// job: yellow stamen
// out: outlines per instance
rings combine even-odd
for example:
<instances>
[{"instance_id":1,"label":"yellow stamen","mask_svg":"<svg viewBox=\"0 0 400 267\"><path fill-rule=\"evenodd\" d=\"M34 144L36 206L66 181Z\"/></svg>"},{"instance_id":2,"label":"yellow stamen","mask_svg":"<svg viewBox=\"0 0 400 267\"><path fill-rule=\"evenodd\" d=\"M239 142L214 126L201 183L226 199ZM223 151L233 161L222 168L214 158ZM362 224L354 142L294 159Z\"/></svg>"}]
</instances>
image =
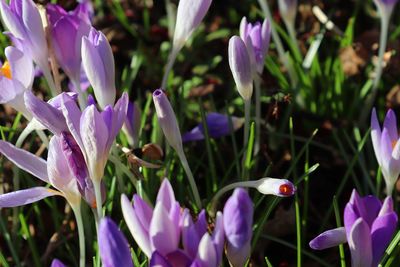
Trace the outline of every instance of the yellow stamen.
<instances>
[{"instance_id":1,"label":"yellow stamen","mask_svg":"<svg viewBox=\"0 0 400 267\"><path fill-rule=\"evenodd\" d=\"M5 63L3 65L0 69L0 75L5 77L9 79L12 79L11 67L8 61L5 61Z\"/></svg>"}]
</instances>

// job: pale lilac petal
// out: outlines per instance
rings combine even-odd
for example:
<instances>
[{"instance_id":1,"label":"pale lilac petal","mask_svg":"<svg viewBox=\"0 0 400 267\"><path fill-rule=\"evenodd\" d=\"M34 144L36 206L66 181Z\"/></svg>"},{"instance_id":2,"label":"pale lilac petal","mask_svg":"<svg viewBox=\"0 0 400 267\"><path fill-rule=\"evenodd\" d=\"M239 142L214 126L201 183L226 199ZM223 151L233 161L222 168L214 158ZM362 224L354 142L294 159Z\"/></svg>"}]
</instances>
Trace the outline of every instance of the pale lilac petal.
<instances>
[{"instance_id":1,"label":"pale lilac petal","mask_svg":"<svg viewBox=\"0 0 400 267\"><path fill-rule=\"evenodd\" d=\"M11 11L10 7L6 4L4 0L0 0L0 8L2 20L6 28L17 38L22 39L26 37L26 32L24 26L21 21L19 17Z\"/></svg>"},{"instance_id":2,"label":"pale lilac petal","mask_svg":"<svg viewBox=\"0 0 400 267\"><path fill-rule=\"evenodd\" d=\"M184 213L182 217L182 227L181 225L182 233L182 242L185 252L187 252L192 258L196 257L199 243L202 236L203 235L199 236L197 232L190 214L189 210L185 209Z\"/></svg>"},{"instance_id":3,"label":"pale lilac petal","mask_svg":"<svg viewBox=\"0 0 400 267\"><path fill-rule=\"evenodd\" d=\"M62 143L62 137L57 136L53 136L49 143L49 148L47 162L47 170L49 177L50 183L56 188L65 194L66 198L71 201L80 200L80 193L78 187L78 182L76 178L68 165L68 160L63 150Z\"/></svg>"},{"instance_id":4,"label":"pale lilac petal","mask_svg":"<svg viewBox=\"0 0 400 267\"><path fill-rule=\"evenodd\" d=\"M125 195L121 195L121 206L124 219L133 237L138 245L146 256L150 258L152 254L152 250L150 245L149 234L141 223L132 205L128 199Z\"/></svg>"},{"instance_id":5,"label":"pale lilac petal","mask_svg":"<svg viewBox=\"0 0 400 267\"><path fill-rule=\"evenodd\" d=\"M393 200L391 196L387 196L384 201L381 208L379 213L378 216L382 216L386 214L394 211L393 206Z\"/></svg>"},{"instance_id":6,"label":"pale lilac petal","mask_svg":"<svg viewBox=\"0 0 400 267\"><path fill-rule=\"evenodd\" d=\"M212 238L214 245L216 253L217 261L217 265L219 266L222 260L222 256L224 247L225 235L224 224L224 220L223 216L221 212L218 212L216 216L215 223L215 227L212 234ZM249 240L249 245L250 247L251 238ZM251 255L247 252L246 256L247 255Z\"/></svg>"},{"instance_id":7,"label":"pale lilac petal","mask_svg":"<svg viewBox=\"0 0 400 267\"><path fill-rule=\"evenodd\" d=\"M107 79L106 80L106 88L108 103L106 104L110 104L113 105L115 100L116 95L115 84L115 66L113 54L111 47L106 37L103 33L99 31L98 34L99 34L98 41L98 50L101 57Z\"/></svg>"},{"instance_id":8,"label":"pale lilac petal","mask_svg":"<svg viewBox=\"0 0 400 267\"><path fill-rule=\"evenodd\" d=\"M392 142L397 140L399 137L397 129L397 121L396 116L393 110L391 109L389 109L386 115L383 126L383 129L387 129L390 139Z\"/></svg>"},{"instance_id":9,"label":"pale lilac petal","mask_svg":"<svg viewBox=\"0 0 400 267\"><path fill-rule=\"evenodd\" d=\"M215 250L211 236L207 233L201 238L199 245L197 257L196 259L204 266L217 266L218 259L217 254Z\"/></svg>"},{"instance_id":10,"label":"pale lilac petal","mask_svg":"<svg viewBox=\"0 0 400 267\"><path fill-rule=\"evenodd\" d=\"M98 232L99 245L100 256L104 267L134 267L132 260L128 243L123 233L119 230L117 226L111 219L107 218L103 218L100 223Z\"/></svg>"},{"instance_id":11,"label":"pale lilac petal","mask_svg":"<svg viewBox=\"0 0 400 267\"><path fill-rule=\"evenodd\" d=\"M36 202L47 197L57 195L62 195L58 191L54 190L44 187L34 187L29 189L21 190L0 195L0 208L5 208L21 206Z\"/></svg>"},{"instance_id":12,"label":"pale lilac petal","mask_svg":"<svg viewBox=\"0 0 400 267\"><path fill-rule=\"evenodd\" d=\"M37 120L54 134L59 135L63 132L68 131L68 129L65 118L62 112L48 103L44 101L37 98L31 91L27 91L24 95L25 103L27 109L34 117Z\"/></svg>"},{"instance_id":13,"label":"pale lilac petal","mask_svg":"<svg viewBox=\"0 0 400 267\"><path fill-rule=\"evenodd\" d=\"M250 60L250 58L245 44L241 38L237 36L235 36L230 39L229 44L228 53L229 61L229 65L234 79L239 93L244 100L250 100L253 92L253 83Z\"/></svg>"},{"instance_id":14,"label":"pale lilac petal","mask_svg":"<svg viewBox=\"0 0 400 267\"><path fill-rule=\"evenodd\" d=\"M198 0L194 1L190 0L180 0L179 3L177 13L175 29L173 42L173 46L175 50L180 50L183 46L186 41L190 36L194 30L198 27L200 23L206 14L213 0Z\"/></svg>"},{"instance_id":15,"label":"pale lilac petal","mask_svg":"<svg viewBox=\"0 0 400 267\"><path fill-rule=\"evenodd\" d=\"M125 120L127 112L129 100L129 96L125 91L115 105L113 110L112 113L112 119L106 148L109 149L120 131Z\"/></svg>"},{"instance_id":16,"label":"pale lilac petal","mask_svg":"<svg viewBox=\"0 0 400 267\"><path fill-rule=\"evenodd\" d=\"M134 102L130 102L128 103L127 114L122 129L126 136L129 144L132 148L134 148L138 147L139 141L139 137L141 118L141 112L137 104L133 103Z\"/></svg>"},{"instance_id":17,"label":"pale lilac petal","mask_svg":"<svg viewBox=\"0 0 400 267\"><path fill-rule=\"evenodd\" d=\"M11 68L12 79L18 80L26 89L31 89L34 77L34 70L32 60L21 51L14 47L9 46L4 51Z\"/></svg>"},{"instance_id":18,"label":"pale lilac petal","mask_svg":"<svg viewBox=\"0 0 400 267\"><path fill-rule=\"evenodd\" d=\"M84 151L84 147L80 134L80 124L81 112L75 101L71 99L68 95L64 94L62 94L61 99L61 109L65 118L68 127L70 132L82 150L83 153Z\"/></svg>"},{"instance_id":19,"label":"pale lilac petal","mask_svg":"<svg viewBox=\"0 0 400 267\"><path fill-rule=\"evenodd\" d=\"M381 134L381 129L378 121L376 112L375 108L373 108L371 116L371 137L374 150L377 161L380 166L382 164L380 148Z\"/></svg>"},{"instance_id":20,"label":"pale lilac petal","mask_svg":"<svg viewBox=\"0 0 400 267\"><path fill-rule=\"evenodd\" d=\"M370 228L366 222L362 218L358 218L354 223L349 234L348 241L351 253L352 261L352 266L372 266L373 255L372 252L372 245L370 232Z\"/></svg>"},{"instance_id":21,"label":"pale lilac petal","mask_svg":"<svg viewBox=\"0 0 400 267\"><path fill-rule=\"evenodd\" d=\"M245 17L243 17L240 24L239 30L240 36L242 40L246 40L244 39L247 38L248 34L248 27L247 18Z\"/></svg>"},{"instance_id":22,"label":"pale lilac petal","mask_svg":"<svg viewBox=\"0 0 400 267\"><path fill-rule=\"evenodd\" d=\"M49 183L49 180L47 172L47 165L46 161L39 157L33 154L22 149L20 149L9 143L4 141L0 141L0 153L7 157L11 161L17 166L22 169L38 178L47 183Z\"/></svg>"},{"instance_id":23,"label":"pale lilac petal","mask_svg":"<svg viewBox=\"0 0 400 267\"><path fill-rule=\"evenodd\" d=\"M347 204L344 211L344 226L346 230L347 237L349 238L349 235L353 226L355 222L360 216L356 210L354 210L354 206L350 203L347 203Z\"/></svg>"},{"instance_id":24,"label":"pale lilac petal","mask_svg":"<svg viewBox=\"0 0 400 267\"><path fill-rule=\"evenodd\" d=\"M23 91L24 89L21 83L21 87L17 88L14 88L16 84L14 80L9 79L0 75L0 104L3 104L8 103L17 97L21 90Z\"/></svg>"},{"instance_id":25,"label":"pale lilac petal","mask_svg":"<svg viewBox=\"0 0 400 267\"><path fill-rule=\"evenodd\" d=\"M161 202L157 202L154 210L149 232L151 247L153 251L155 250L159 251L163 255L165 255L176 250L179 244L179 234L176 230L174 223L169 219L168 212L164 206ZM168 240L168 242L165 241Z\"/></svg>"},{"instance_id":26,"label":"pale lilac petal","mask_svg":"<svg viewBox=\"0 0 400 267\"><path fill-rule=\"evenodd\" d=\"M373 266L377 266L382 257L385 250L389 244L391 240L396 229L397 225L398 218L396 212L391 212L377 218L374 222L371 229L372 246L373 254Z\"/></svg>"},{"instance_id":27,"label":"pale lilac petal","mask_svg":"<svg viewBox=\"0 0 400 267\"><path fill-rule=\"evenodd\" d=\"M172 187L168 179L166 178L164 178L162 183L159 189L157 196L156 203L161 202L164 206L168 212L175 203L176 202L174 192Z\"/></svg>"},{"instance_id":28,"label":"pale lilac petal","mask_svg":"<svg viewBox=\"0 0 400 267\"><path fill-rule=\"evenodd\" d=\"M135 194L133 197L133 204L135 213L137 216L143 228L147 231L149 230L150 223L153 215L153 211L152 209L142 198Z\"/></svg>"},{"instance_id":29,"label":"pale lilac petal","mask_svg":"<svg viewBox=\"0 0 400 267\"><path fill-rule=\"evenodd\" d=\"M346 231L344 227L339 227L341 228L337 228L330 230L326 231L322 233L312 240L310 241L309 246L313 249L318 250L322 250L328 248L334 247L347 242L346 233Z\"/></svg>"}]
</instances>

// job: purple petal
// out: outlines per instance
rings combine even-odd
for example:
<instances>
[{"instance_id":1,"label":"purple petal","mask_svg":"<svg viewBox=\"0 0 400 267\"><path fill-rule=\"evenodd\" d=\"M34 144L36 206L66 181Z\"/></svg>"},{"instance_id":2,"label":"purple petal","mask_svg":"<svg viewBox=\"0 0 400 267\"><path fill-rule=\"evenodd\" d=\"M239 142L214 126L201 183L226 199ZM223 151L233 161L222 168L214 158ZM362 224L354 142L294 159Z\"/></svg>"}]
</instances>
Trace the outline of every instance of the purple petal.
<instances>
[{"instance_id":1,"label":"purple petal","mask_svg":"<svg viewBox=\"0 0 400 267\"><path fill-rule=\"evenodd\" d=\"M322 250L328 248L334 247L347 242L346 233L346 231L344 227L339 227L341 228L337 228L330 230L326 231L322 233L312 240L310 241L309 245L312 249L317 250Z\"/></svg>"},{"instance_id":2,"label":"purple petal","mask_svg":"<svg viewBox=\"0 0 400 267\"><path fill-rule=\"evenodd\" d=\"M127 112L128 107L129 97L128 95L125 91L115 105L112 114L112 121L109 133L109 135L107 143L107 149L109 150L116 137L120 131L125 120Z\"/></svg>"},{"instance_id":3,"label":"purple petal","mask_svg":"<svg viewBox=\"0 0 400 267\"><path fill-rule=\"evenodd\" d=\"M26 32L24 26L21 21L19 16L13 12L12 11L9 6L7 6L4 0L0 0L0 8L2 20L4 24L5 27L17 38L21 39L26 38Z\"/></svg>"},{"instance_id":4,"label":"purple petal","mask_svg":"<svg viewBox=\"0 0 400 267\"><path fill-rule=\"evenodd\" d=\"M68 14L60 5L50 3L46 5L46 13L50 24L53 25L60 19L64 16Z\"/></svg>"},{"instance_id":5,"label":"purple petal","mask_svg":"<svg viewBox=\"0 0 400 267\"><path fill-rule=\"evenodd\" d=\"M159 251L163 255L165 255L176 250L179 244L179 234L176 230L174 223L170 219L167 211L165 207L161 202L157 202L153 213L153 217L151 222L149 232L151 247L153 251L155 250ZM168 240L168 242L165 241Z\"/></svg>"},{"instance_id":6,"label":"purple petal","mask_svg":"<svg viewBox=\"0 0 400 267\"><path fill-rule=\"evenodd\" d=\"M60 260L56 259L55 258L52 262L50 267L66 267Z\"/></svg>"},{"instance_id":7,"label":"purple petal","mask_svg":"<svg viewBox=\"0 0 400 267\"><path fill-rule=\"evenodd\" d=\"M192 220L189 210L185 209L184 213L182 217L182 224L181 228L182 232L182 242L185 252L187 252L189 256L193 257L192 258L196 257L200 240L200 238L204 235L205 231L202 235L199 235Z\"/></svg>"},{"instance_id":8,"label":"purple petal","mask_svg":"<svg viewBox=\"0 0 400 267\"><path fill-rule=\"evenodd\" d=\"M383 126L383 130L386 129L387 129L390 139L392 142L397 141L398 137L399 139L397 128L397 121L396 116L393 110L389 109L386 115Z\"/></svg>"},{"instance_id":9,"label":"purple petal","mask_svg":"<svg viewBox=\"0 0 400 267\"><path fill-rule=\"evenodd\" d=\"M149 230L150 223L153 215L153 211L152 209L142 198L135 194L133 197L133 202L135 214L136 214L143 228L148 232Z\"/></svg>"},{"instance_id":10,"label":"purple petal","mask_svg":"<svg viewBox=\"0 0 400 267\"><path fill-rule=\"evenodd\" d=\"M388 213L390 213L394 211L393 208L393 200L391 196L387 196L384 201L381 208L379 213L378 216L382 216Z\"/></svg>"},{"instance_id":11,"label":"purple petal","mask_svg":"<svg viewBox=\"0 0 400 267\"><path fill-rule=\"evenodd\" d=\"M372 224L375 219L378 215L381 208L382 204L378 198L372 195L369 195L362 198L362 203L363 201L366 211L367 212L363 215L363 219L367 222L369 226L372 226Z\"/></svg>"},{"instance_id":12,"label":"purple petal","mask_svg":"<svg viewBox=\"0 0 400 267\"><path fill-rule=\"evenodd\" d=\"M161 255L158 251L156 251L151 255L150 264L149 262L149 267L173 267L168 261L168 260Z\"/></svg>"},{"instance_id":13,"label":"purple petal","mask_svg":"<svg viewBox=\"0 0 400 267\"><path fill-rule=\"evenodd\" d=\"M33 188L22 190L12 192L0 195L0 208L5 208L21 206L36 202L47 197L57 195L62 195L58 191L54 190L44 187L33 187Z\"/></svg>"},{"instance_id":14,"label":"purple petal","mask_svg":"<svg viewBox=\"0 0 400 267\"><path fill-rule=\"evenodd\" d=\"M126 136L128 140L129 145L134 148L138 147L139 141L139 137L141 118L141 112L137 104L132 103L134 102L129 102L128 105L127 111L127 115L122 129Z\"/></svg>"},{"instance_id":15,"label":"purple petal","mask_svg":"<svg viewBox=\"0 0 400 267\"><path fill-rule=\"evenodd\" d=\"M351 253L352 261L352 266L372 266L372 261L373 257L372 252L372 244L371 239L370 228L366 222L362 218L358 218L354 223L349 234L348 241Z\"/></svg>"},{"instance_id":16,"label":"purple petal","mask_svg":"<svg viewBox=\"0 0 400 267\"><path fill-rule=\"evenodd\" d=\"M374 150L377 161L380 166L382 164L380 148L381 135L381 131L380 126L378 121L376 112L375 108L373 108L371 118L371 137Z\"/></svg>"},{"instance_id":17,"label":"purple petal","mask_svg":"<svg viewBox=\"0 0 400 267\"><path fill-rule=\"evenodd\" d=\"M22 169L38 178L47 183L49 183L49 180L47 172L47 165L46 161L40 158L33 154L22 149L20 149L9 143L4 141L0 141L0 152L5 156L17 166Z\"/></svg>"},{"instance_id":18,"label":"purple petal","mask_svg":"<svg viewBox=\"0 0 400 267\"><path fill-rule=\"evenodd\" d=\"M157 196L156 203L161 202L164 206L167 211L169 211L176 201L175 198L173 189L168 179L166 178L164 178L162 183L159 189Z\"/></svg>"},{"instance_id":19,"label":"purple petal","mask_svg":"<svg viewBox=\"0 0 400 267\"><path fill-rule=\"evenodd\" d=\"M31 91L27 91L24 95L25 103L27 109L35 118L37 120L54 134L59 135L63 132L69 131L67 126L66 121L61 111L44 101L37 98Z\"/></svg>"},{"instance_id":20,"label":"purple petal","mask_svg":"<svg viewBox=\"0 0 400 267\"><path fill-rule=\"evenodd\" d=\"M377 218L374 222L371 229L372 246L373 254L373 266L377 266L379 262L382 257L385 250L389 244L391 240L396 229L397 225L398 218L396 212L391 212Z\"/></svg>"},{"instance_id":21,"label":"purple petal","mask_svg":"<svg viewBox=\"0 0 400 267\"><path fill-rule=\"evenodd\" d=\"M186 253L179 249L167 254L166 257L166 258L171 265L174 266L188 266L190 265L192 260Z\"/></svg>"},{"instance_id":22,"label":"purple petal","mask_svg":"<svg viewBox=\"0 0 400 267\"><path fill-rule=\"evenodd\" d=\"M244 40L247 38L248 34L248 28L249 30L247 19L246 17L243 17L240 24L239 30L241 39Z\"/></svg>"},{"instance_id":23,"label":"purple petal","mask_svg":"<svg viewBox=\"0 0 400 267\"><path fill-rule=\"evenodd\" d=\"M149 233L145 229L137 215L132 205L128 199L125 195L121 195L121 206L123 214L124 219L133 237L138 245L141 249L146 255L146 256L150 258L152 254L152 250L150 246Z\"/></svg>"},{"instance_id":24,"label":"purple petal","mask_svg":"<svg viewBox=\"0 0 400 267\"><path fill-rule=\"evenodd\" d=\"M80 124L81 112L75 101L65 94L62 94L61 99L61 109L65 118L68 128L70 132L80 147L82 151L83 152L84 152L84 148L82 140L80 134Z\"/></svg>"},{"instance_id":25,"label":"purple petal","mask_svg":"<svg viewBox=\"0 0 400 267\"><path fill-rule=\"evenodd\" d=\"M125 237L112 220L108 218L103 218L100 223L99 228L99 249L102 262L104 267L118 267L125 266L127 267L134 266L132 260L128 243Z\"/></svg>"},{"instance_id":26,"label":"purple petal","mask_svg":"<svg viewBox=\"0 0 400 267\"><path fill-rule=\"evenodd\" d=\"M222 255L224 247L225 236L224 225L224 220L223 216L221 212L218 212L216 216L215 223L215 227L212 234L212 238L214 245L216 253L217 259L217 265L219 266L222 260ZM249 247L250 245L251 237L249 240ZM246 255L250 255L248 252Z\"/></svg>"},{"instance_id":27,"label":"purple petal","mask_svg":"<svg viewBox=\"0 0 400 267\"><path fill-rule=\"evenodd\" d=\"M202 265L203 266L217 266L218 259L217 254L211 237L207 232L201 239L198 250L197 258L196 258Z\"/></svg>"},{"instance_id":28,"label":"purple petal","mask_svg":"<svg viewBox=\"0 0 400 267\"><path fill-rule=\"evenodd\" d=\"M238 90L243 99L246 100L250 100L253 92L253 83L251 69L250 60L246 46L242 39L237 36L235 36L230 39L228 52L229 56L229 65L235 81Z\"/></svg>"}]
</instances>

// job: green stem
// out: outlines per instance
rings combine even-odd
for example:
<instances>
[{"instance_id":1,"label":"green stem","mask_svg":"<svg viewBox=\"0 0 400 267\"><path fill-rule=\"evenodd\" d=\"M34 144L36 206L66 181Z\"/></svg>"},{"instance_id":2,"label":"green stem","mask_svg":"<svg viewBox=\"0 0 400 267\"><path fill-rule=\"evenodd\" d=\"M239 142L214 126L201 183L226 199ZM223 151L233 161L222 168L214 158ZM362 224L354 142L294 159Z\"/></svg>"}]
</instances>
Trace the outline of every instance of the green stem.
<instances>
[{"instance_id":1,"label":"green stem","mask_svg":"<svg viewBox=\"0 0 400 267\"><path fill-rule=\"evenodd\" d=\"M93 180L94 189L95 193L96 202L97 216L98 216L97 221L100 221L103 216L102 213L102 205L101 188L101 180Z\"/></svg>"},{"instance_id":2,"label":"green stem","mask_svg":"<svg viewBox=\"0 0 400 267\"><path fill-rule=\"evenodd\" d=\"M73 211L76 219L78 232L79 241L80 255L79 266L81 267L85 267L85 261L86 257L85 250L85 242L84 227L82 217L81 209L80 207L81 203L77 204L79 205L71 205Z\"/></svg>"},{"instance_id":3,"label":"green stem","mask_svg":"<svg viewBox=\"0 0 400 267\"><path fill-rule=\"evenodd\" d=\"M245 168L245 164L247 155L247 149L249 136L250 124L250 113L251 103L251 99L247 99L249 100L244 100L245 114L244 136L243 145L244 150L243 157L242 166L243 164L243 169Z\"/></svg>"},{"instance_id":4,"label":"green stem","mask_svg":"<svg viewBox=\"0 0 400 267\"><path fill-rule=\"evenodd\" d=\"M185 171L189 181L195 200L196 204L199 209L201 209L202 205L201 204L201 200L197 186L190 168L186 157L183 151L184 150L178 151L177 149L178 157L179 157L183 167Z\"/></svg>"},{"instance_id":5,"label":"green stem","mask_svg":"<svg viewBox=\"0 0 400 267\"><path fill-rule=\"evenodd\" d=\"M257 73L254 79L255 90L256 108L256 120L255 118L256 128L255 143L254 147L253 156L257 155L260 149L261 129L261 79L260 77Z\"/></svg>"},{"instance_id":6,"label":"green stem","mask_svg":"<svg viewBox=\"0 0 400 267\"><path fill-rule=\"evenodd\" d=\"M173 47L169 55L167 65L166 65L164 74L161 86L161 89L166 89L167 82L170 71L171 71L177 56L179 52L179 49L176 49Z\"/></svg>"}]
</instances>

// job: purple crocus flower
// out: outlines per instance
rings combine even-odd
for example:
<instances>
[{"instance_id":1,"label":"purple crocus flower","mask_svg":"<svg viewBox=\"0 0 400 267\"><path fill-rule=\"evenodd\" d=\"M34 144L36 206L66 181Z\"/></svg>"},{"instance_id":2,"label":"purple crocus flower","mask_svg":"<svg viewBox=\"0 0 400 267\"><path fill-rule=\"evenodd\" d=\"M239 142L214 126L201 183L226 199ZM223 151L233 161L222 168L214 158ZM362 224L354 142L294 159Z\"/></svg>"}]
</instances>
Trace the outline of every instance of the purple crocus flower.
<instances>
[{"instance_id":1,"label":"purple crocus flower","mask_svg":"<svg viewBox=\"0 0 400 267\"><path fill-rule=\"evenodd\" d=\"M138 195L133 196L133 206L124 194L122 195L121 202L124 218L132 235L136 242L142 250L150 259L150 266L157 266L158 263L162 266L200 266L204 267L211 266L218 266L221 261L224 242L223 219L221 213L218 213L215 223L215 227L212 236L207 232L208 226L205 216L204 209L199 215L198 220L194 223L189 212L186 208L182 213L179 203L175 199L173 190L168 180L164 179L158 193L156 203L154 210L142 199ZM178 247L182 238L183 249Z\"/></svg>"},{"instance_id":2,"label":"purple crocus flower","mask_svg":"<svg viewBox=\"0 0 400 267\"><path fill-rule=\"evenodd\" d=\"M174 34L173 45L173 50L178 51L182 48L187 40L193 32L199 25L206 14L213 0L180 0L179 3L177 12L176 23Z\"/></svg>"},{"instance_id":3,"label":"purple crocus flower","mask_svg":"<svg viewBox=\"0 0 400 267\"><path fill-rule=\"evenodd\" d=\"M310 247L317 250L333 247L343 243L348 242L351 254L353 267L372 267L377 266L386 248L389 244L397 226L398 217L394 211L392 198L388 195L382 204L377 197L371 195L364 197L360 197L354 189L350 199L345 208L344 215L344 227L342 227L327 231L314 238L310 243Z\"/></svg>"},{"instance_id":4,"label":"purple crocus flower","mask_svg":"<svg viewBox=\"0 0 400 267\"><path fill-rule=\"evenodd\" d=\"M66 265L59 260L57 259L53 259L53 260L50 267L66 267Z\"/></svg>"},{"instance_id":5,"label":"purple crocus flower","mask_svg":"<svg viewBox=\"0 0 400 267\"><path fill-rule=\"evenodd\" d=\"M82 64L86 74L93 88L95 96L101 108L104 108L108 105L114 105L116 96L115 79L115 65L111 47L105 36L102 32L97 31L92 27L90 30L88 37L83 37L82 44Z\"/></svg>"},{"instance_id":6,"label":"purple crocus flower","mask_svg":"<svg viewBox=\"0 0 400 267\"><path fill-rule=\"evenodd\" d=\"M34 76L33 75L33 64L30 58L17 48L9 46L5 49L5 53L7 60L0 69L0 104L9 104L16 110L21 112L29 121L32 117L25 107L23 95L25 91L31 90Z\"/></svg>"},{"instance_id":7,"label":"purple crocus flower","mask_svg":"<svg viewBox=\"0 0 400 267\"><path fill-rule=\"evenodd\" d=\"M244 123L244 119L232 116L233 117L229 117L223 114L211 112L211 113L207 114L206 118L206 122L208 129L209 136L213 138L216 138L228 135L231 133L231 129L230 125L232 122L232 130L235 131L242 127L243 123ZM203 140L205 140L203 123L200 123L190 131L182 135L182 141L185 142ZM230 118L232 121L230 124Z\"/></svg>"},{"instance_id":8,"label":"purple crocus flower","mask_svg":"<svg viewBox=\"0 0 400 267\"><path fill-rule=\"evenodd\" d=\"M99 231L98 235L100 256L104 267L134 267L131 256L128 243L124 235L118 228L114 221L106 217L100 221L99 227Z\"/></svg>"},{"instance_id":9,"label":"purple crocus flower","mask_svg":"<svg viewBox=\"0 0 400 267\"><path fill-rule=\"evenodd\" d=\"M52 89L54 86L48 62L49 55L47 43L41 17L37 7L32 0L11 0L9 6L2 0L0 3L0 11L4 25L16 39L19 39L20 43L24 47L23 51L31 56L33 60L40 68L44 73Z\"/></svg>"},{"instance_id":10,"label":"purple crocus flower","mask_svg":"<svg viewBox=\"0 0 400 267\"><path fill-rule=\"evenodd\" d=\"M397 122L395 113L390 109L387 113L383 125L382 131L377 118L376 110L374 108L371 117L371 137L373 146L378 163L381 168L382 172L386 185L386 190L387 195L391 195L395 184L397 180L400 173L400 147L399 136L397 128Z\"/></svg>"},{"instance_id":11,"label":"purple crocus flower","mask_svg":"<svg viewBox=\"0 0 400 267\"><path fill-rule=\"evenodd\" d=\"M233 36L229 42L228 57L229 55L229 65L237 87L238 91L242 98L246 101L250 101L253 91L253 84L252 71L250 57L245 44L241 38L237 36Z\"/></svg>"},{"instance_id":12,"label":"purple crocus flower","mask_svg":"<svg viewBox=\"0 0 400 267\"><path fill-rule=\"evenodd\" d=\"M78 188L77 180L66 163L67 159L63 149L61 141L59 137L53 136L49 144L49 149L47 162L33 154L18 148L4 141L0 141L0 152L16 165L20 168L35 176L46 183L51 184L56 190L45 187L36 187L17 191L0 195L0 207L14 207L29 204L50 196L57 195L65 197L72 207L76 208L76 207L80 206L81 195Z\"/></svg>"},{"instance_id":13,"label":"purple crocus flower","mask_svg":"<svg viewBox=\"0 0 400 267\"><path fill-rule=\"evenodd\" d=\"M129 102L127 111L127 115L122 129L126 136L129 144L132 148L134 148L138 147L139 143L139 136L141 117L141 112L137 104L133 103L134 102Z\"/></svg>"},{"instance_id":14,"label":"purple crocus flower","mask_svg":"<svg viewBox=\"0 0 400 267\"><path fill-rule=\"evenodd\" d=\"M90 20L89 15L84 8L81 7L85 4L78 4L74 11L67 13L61 6L54 4L46 4L46 9L51 31L51 37L53 49L58 62L61 67L73 83L74 83L75 87L79 85L81 65L81 49L82 37L88 35L90 28ZM78 92L80 92L81 88L78 88Z\"/></svg>"},{"instance_id":15,"label":"purple crocus flower","mask_svg":"<svg viewBox=\"0 0 400 267\"><path fill-rule=\"evenodd\" d=\"M232 267L233 266L244 266L250 254L252 231L254 209L253 204L246 190L237 187L225 204L223 212L224 220L224 228L227 241L226 251L227 257Z\"/></svg>"},{"instance_id":16,"label":"purple crocus flower","mask_svg":"<svg viewBox=\"0 0 400 267\"><path fill-rule=\"evenodd\" d=\"M265 57L268 51L269 46L271 37L271 28L270 23L266 18L263 23L257 22L253 25L250 23L248 23L246 17L243 17L240 26L240 37L245 43L249 53L252 66L255 64L255 70L259 74L261 74L264 67L264 63Z\"/></svg>"}]
</instances>

